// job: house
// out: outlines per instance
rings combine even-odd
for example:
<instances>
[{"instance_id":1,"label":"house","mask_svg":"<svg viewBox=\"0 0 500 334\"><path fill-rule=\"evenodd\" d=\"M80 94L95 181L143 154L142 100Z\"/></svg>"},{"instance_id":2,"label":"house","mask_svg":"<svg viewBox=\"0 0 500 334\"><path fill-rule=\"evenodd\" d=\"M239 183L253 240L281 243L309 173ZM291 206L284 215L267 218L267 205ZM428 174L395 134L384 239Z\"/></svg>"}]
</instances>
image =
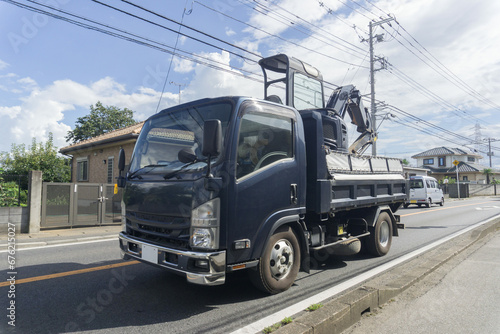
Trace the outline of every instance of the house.
<instances>
[{"instance_id":1,"label":"house","mask_svg":"<svg viewBox=\"0 0 500 334\"><path fill-rule=\"evenodd\" d=\"M456 180L458 170L459 178L461 182L480 183L486 183L487 176L483 174L483 169L488 168L478 163L481 158L482 160L482 156L471 151L458 148L442 147L437 147L415 155L411 157L417 160L417 167L422 168L429 169L429 174L439 181L443 180L447 177ZM492 176L496 179L500 180L500 171L494 169ZM454 162L459 164L456 167Z\"/></svg>"},{"instance_id":2,"label":"house","mask_svg":"<svg viewBox=\"0 0 500 334\"><path fill-rule=\"evenodd\" d=\"M134 146L144 122L140 122L133 125L106 133L62 148L58 151L64 155L71 156L72 160L71 166L72 170L71 177L71 182L106 183L111 184L115 183L118 175L118 160L119 152L122 147L125 151L126 157L126 165L130 160Z\"/></svg>"}]
</instances>

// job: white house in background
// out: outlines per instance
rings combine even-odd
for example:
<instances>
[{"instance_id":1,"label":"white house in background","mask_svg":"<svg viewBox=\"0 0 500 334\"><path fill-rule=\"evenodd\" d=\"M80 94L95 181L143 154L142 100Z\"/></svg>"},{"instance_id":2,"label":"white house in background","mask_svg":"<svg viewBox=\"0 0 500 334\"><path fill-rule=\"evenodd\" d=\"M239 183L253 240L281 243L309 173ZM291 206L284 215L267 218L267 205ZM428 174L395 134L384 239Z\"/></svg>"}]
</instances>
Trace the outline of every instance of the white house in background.
<instances>
[{"instance_id":1,"label":"white house in background","mask_svg":"<svg viewBox=\"0 0 500 334\"><path fill-rule=\"evenodd\" d=\"M415 155L411 157L417 160L417 167L422 168L429 169L429 174L439 181L447 177L451 178L456 180L456 168L458 167L459 178L461 182L480 183L486 183L486 175L483 174L483 170L488 167L479 164L479 160L482 159L482 156L471 151L458 148L442 147L437 147ZM500 171L492 169L493 173L490 178L500 179ZM454 166L454 161L458 161L458 166Z\"/></svg>"}]
</instances>

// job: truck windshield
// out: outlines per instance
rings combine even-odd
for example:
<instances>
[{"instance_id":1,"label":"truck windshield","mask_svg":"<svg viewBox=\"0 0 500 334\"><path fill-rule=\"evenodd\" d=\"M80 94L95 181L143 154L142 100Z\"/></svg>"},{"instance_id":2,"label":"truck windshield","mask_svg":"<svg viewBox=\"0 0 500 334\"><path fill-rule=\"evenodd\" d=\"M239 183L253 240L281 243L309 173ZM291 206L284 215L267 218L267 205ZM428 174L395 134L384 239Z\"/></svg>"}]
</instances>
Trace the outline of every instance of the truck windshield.
<instances>
[{"instance_id":1,"label":"truck windshield","mask_svg":"<svg viewBox=\"0 0 500 334\"><path fill-rule=\"evenodd\" d=\"M206 167L206 158L201 154L203 135L204 120L217 119L221 120L223 139L226 132L232 109L232 105L228 102L215 103L193 106L161 113L145 122L135 146L129 170L129 176L141 178L146 174L151 175L168 175L176 171L189 171L198 170ZM184 163L179 161L178 154L182 149L191 149L196 155L199 162L193 163Z\"/></svg>"}]
</instances>

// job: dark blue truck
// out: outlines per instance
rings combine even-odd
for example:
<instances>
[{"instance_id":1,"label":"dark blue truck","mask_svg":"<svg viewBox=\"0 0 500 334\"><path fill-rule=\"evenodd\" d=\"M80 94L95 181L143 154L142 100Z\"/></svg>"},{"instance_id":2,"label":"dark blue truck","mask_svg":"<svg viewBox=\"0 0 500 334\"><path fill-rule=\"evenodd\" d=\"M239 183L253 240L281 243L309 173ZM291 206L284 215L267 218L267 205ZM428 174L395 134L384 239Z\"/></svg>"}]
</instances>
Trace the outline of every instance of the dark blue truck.
<instances>
[{"instance_id":1,"label":"dark blue truck","mask_svg":"<svg viewBox=\"0 0 500 334\"><path fill-rule=\"evenodd\" d=\"M227 273L243 269L247 270L253 283L259 288L270 293L278 293L288 289L293 283L299 270L309 271L311 253L325 249L331 254L354 254L364 249L376 256L383 256L389 251L392 239L403 226L395 213L407 198L408 191L400 160L359 155L376 136L370 124L369 112L362 107L360 94L351 86L339 87L325 104L322 77L317 69L296 59L282 54L260 60L265 80L264 99L234 96L198 100L163 110L146 121L138 138L129 166L125 166L125 155L120 153L118 185L123 188L122 216L123 230L118 237L123 259L136 259L185 276L188 282L206 285L224 284ZM344 117L348 113L361 136L349 147ZM279 77L271 80L270 74Z\"/></svg>"}]
</instances>

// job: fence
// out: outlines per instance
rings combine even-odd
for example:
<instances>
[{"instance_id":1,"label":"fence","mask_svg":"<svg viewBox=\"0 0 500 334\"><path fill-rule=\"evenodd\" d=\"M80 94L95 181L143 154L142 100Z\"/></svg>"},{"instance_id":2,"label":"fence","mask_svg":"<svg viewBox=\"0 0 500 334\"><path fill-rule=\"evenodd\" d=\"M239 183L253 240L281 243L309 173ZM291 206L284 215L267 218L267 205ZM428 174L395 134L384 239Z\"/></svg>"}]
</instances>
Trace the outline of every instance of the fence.
<instances>
[{"instance_id":1,"label":"fence","mask_svg":"<svg viewBox=\"0 0 500 334\"><path fill-rule=\"evenodd\" d=\"M497 196L497 184L480 184L464 183L460 183L460 198L464 198L474 196ZM457 184L441 184L441 188L444 194L449 194L450 198L458 198Z\"/></svg>"},{"instance_id":2,"label":"fence","mask_svg":"<svg viewBox=\"0 0 500 334\"><path fill-rule=\"evenodd\" d=\"M26 205L28 196L28 175L22 175L0 174L0 206L10 207Z\"/></svg>"},{"instance_id":3,"label":"fence","mask_svg":"<svg viewBox=\"0 0 500 334\"><path fill-rule=\"evenodd\" d=\"M121 189L115 194L114 184L59 183L47 182L43 184L41 228L69 227L82 226L91 226L120 223L121 219Z\"/></svg>"}]
</instances>

